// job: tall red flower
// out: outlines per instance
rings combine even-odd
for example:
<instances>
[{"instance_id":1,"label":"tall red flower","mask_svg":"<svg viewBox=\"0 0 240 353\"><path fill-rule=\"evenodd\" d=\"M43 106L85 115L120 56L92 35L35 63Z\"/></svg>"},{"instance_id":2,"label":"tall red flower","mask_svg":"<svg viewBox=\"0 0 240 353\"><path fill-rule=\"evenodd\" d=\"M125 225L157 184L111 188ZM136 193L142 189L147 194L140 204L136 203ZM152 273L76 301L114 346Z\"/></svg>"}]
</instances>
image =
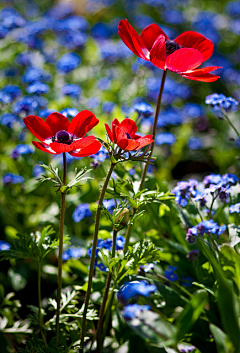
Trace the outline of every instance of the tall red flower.
<instances>
[{"instance_id":1,"label":"tall red flower","mask_svg":"<svg viewBox=\"0 0 240 353\"><path fill-rule=\"evenodd\" d=\"M42 142L32 141L34 146L43 151L52 154L60 154L64 152L67 152L73 156L80 157L85 157L98 152L101 146L100 142L96 140L94 136L90 136L84 137L84 135L100 122L91 111L86 110L79 112L70 123L65 116L56 112L50 114L45 121L40 117L31 115L23 119L26 126L38 140Z\"/></svg>"},{"instance_id":2,"label":"tall red flower","mask_svg":"<svg viewBox=\"0 0 240 353\"><path fill-rule=\"evenodd\" d=\"M112 132L108 124L105 124L106 129L109 137L111 141L117 144L122 150L131 151L136 151L145 146L150 144L155 141L152 139L152 135L148 135L141 137L143 136L136 135L137 129L136 123L133 120L126 118L121 123L116 119L113 120L112 125Z\"/></svg>"},{"instance_id":3,"label":"tall red flower","mask_svg":"<svg viewBox=\"0 0 240 353\"><path fill-rule=\"evenodd\" d=\"M214 82L220 77L209 73L221 67L214 66L197 69L197 68L212 55L214 47L211 41L199 33L191 31L184 32L173 40L170 40L161 28L156 24L152 24L143 29L140 36L138 34L129 23L126 19L119 22L119 36L132 52L144 60L151 61L154 65L163 70L167 70L175 72L183 77L193 80L205 82Z\"/></svg>"}]
</instances>

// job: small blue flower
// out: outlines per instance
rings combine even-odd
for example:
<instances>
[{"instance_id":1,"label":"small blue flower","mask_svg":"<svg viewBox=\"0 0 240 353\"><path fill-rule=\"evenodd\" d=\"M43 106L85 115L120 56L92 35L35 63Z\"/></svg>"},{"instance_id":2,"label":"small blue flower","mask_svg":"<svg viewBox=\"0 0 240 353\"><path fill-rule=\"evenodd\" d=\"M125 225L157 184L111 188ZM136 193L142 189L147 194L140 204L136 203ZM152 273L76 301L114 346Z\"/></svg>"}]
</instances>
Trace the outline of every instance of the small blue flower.
<instances>
[{"instance_id":1,"label":"small blue flower","mask_svg":"<svg viewBox=\"0 0 240 353\"><path fill-rule=\"evenodd\" d=\"M187 144L188 148L194 150L201 149L203 147L203 143L201 138L197 137L190 137Z\"/></svg>"},{"instance_id":2,"label":"small blue flower","mask_svg":"<svg viewBox=\"0 0 240 353\"><path fill-rule=\"evenodd\" d=\"M5 113L1 115L0 121L1 125L5 126L9 128L11 128L16 121L17 121L17 117L14 115L9 113Z\"/></svg>"},{"instance_id":3,"label":"small blue flower","mask_svg":"<svg viewBox=\"0 0 240 353\"><path fill-rule=\"evenodd\" d=\"M127 305L123 308L122 315L125 320L132 320L138 316L139 314L140 313L147 310L150 310L150 306L148 305L140 305L136 303L135 304L131 304Z\"/></svg>"},{"instance_id":4,"label":"small blue flower","mask_svg":"<svg viewBox=\"0 0 240 353\"><path fill-rule=\"evenodd\" d=\"M0 251L5 250L9 250L11 246L10 245L10 244L2 240L0 240Z\"/></svg>"},{"instance_id":5,"label":"small blue flower","mask_svg":"<svg viewBox=\"0 0 240 353\"><path fill-rule=\"evenodd\" d=\"M176 270L177 270L177 266L173 267L175 266L167 266L169 267L165 270L164 275L166 278L172 282L176 281L178 280L178 276L173 272Z\"/></svg>"},{"instance_id":6,"label":"small blue flower","mask_svg":"<svg viewBox=\"0 0 240 353\"><path fill-rule=\"evenodd\" d=\"M70 96L70 97L78 99L81 92L81 87L79 85L75 84L65 84L61 89L62 96L63 95Z\"/></svg>"},{"instance_id":7,"label":"small blue flower","mask_svg":"<svg viewBox=\"0 0 240 353\"><path fill-rule=\"evenodd\" d=\"M104 77L103 77L99 79L97 83L97 87L101 90L103 90L101 91L107 90L109 89L111 85L111 81L110 78Z\"/></svg>"},{"instance_id":8,"label":"small blue flower","mask_svg":"<svg viewBox=\"0 0 240 353\"><path fill-rule=\"evenodd\" d=\"M52 113L56 111L52 109L45 109L40 111L39 110L38 115L39 117L46 118Z\"/></svg>"},{"instance_id":9,"label":"small blue flower","mask_svg":"<svg viewBox=\"0 0 240 353\"><path fill-rule=\"evenodd\" d=\"M97 264L96 262L95 267L97 267L103 272L107 272L108 268L101 262L98 263Z\"/></svg>"},{"instance_id":10,"label":"small blue flower","mask_svg":"<svg viewBox=\"0 0 240 353\"><path fill-rule=\"evenodd\" d=\"M154 114L154 110L151 105L146 103L143 101L137 103L132 106L131 111L136 111L138 113L138 117L141 119L142 118L147 118L152 115Z\"/></svg>"},{"instance_id":11,"label":"small blue flower","mask_svg":"<svg viewBox=\"0 0 240 353\"><path fill-rule=\"evenodd\" d=\"M85 249L81 247L70 247L70 248L63 252L62 258L64 262L65 261L66 261L72 258L79 258L83 256L84 256L85 252Z\"/></svg>"},{"instance_id":12,"label":"small blue flower","mask_svg":"<svg viewBox=\"0 0 240 353\"><path fill-rule=\"evenodd\" d=\"M235 17L239 17L240 15L240 1L231 1L227 3L225 7L226 13L230 15L231 16Z\"/></svg>"},{"instance_id":13,"label":"small blue flower","mask_svg":"<svg viewBox=\"0 0 240 353\"><path fill-rule=\"evenodd\" d=\"M213 109L214 113L220 118L222 118L224 117L222 112L221 109L222 109L226 112L233 112L237 110L237 106L239 105L239 102L233 98L231 97L226 97L225 95L221 94L214 93L206 97L205 102L206 104L210 104Z\"/></svg>"},{"instance_id":14,"label":"small blue flower","mask_svg":"<svg viewBox=\"0 0 240 353\"><path fill-rule=\"evenodd\" d=\"M61 111L59 112L68 118L72 118L76 116L79 112L76 108L66 108Z\"/></svg>"},{"instance_id":15,"label":"small blue flower","mask_svg":"<svg viewBox=\"0 0 240 353\"><path fill-rule=\"evenodd\" d=\"M36 114L36 113L39 109L44 108L47 106L47 101L46 99L42 97L32 96L24 96L24 97L14 103L12 107L12 113L24 118L28 115L32 114Z\"/></svg>"},{"instance_id":16,"label":"small blue flower","mask_svg":"<svg viewBox=\"0 0 240 353\"><path fill-rule=\"evenodd\" d=\"M32 83L41 81L45 81L47 82L51 81L52 77L53 76L46 71L38 67L28 67L25 72L25 73L22 78L22 82L31 84Z\"/></svg>"},{"instance_id":17,"label":"small blue flower","mask_svg":"<svg viewBox=\"0 0 240 353\"><path fill-rule=\"evenodd\" d=\"M24 144L20 144L18 145L14 148L14 149L11 154L12 156L12 158L18 158L20 154L21 155L26 154L30 154L34 153L34 148L30 145Z\"/></svg>"},{"instance_id":18,"label":"small blue flower","mask_svg":"<svg viewBox=\"0 0 240 353\"><path fill-rule=\"evenodd\" d=\"M22 183L24 182L24 178L21 176L17 174L11 173L6 173L3 177L3 183L6 184L13 184Z\"/></svg>"},{"instance_id":19,"label":"small blue flower","mask_svg":"<svg viewBox=\"0 0 240 353\"><path fill-rule=\"evenodd\" d=\"M106 148L102 146L98 152L95 154L88 157L93 158L94 158L94 162L98 162L101 163L105 161L105 160L109 158L108 152Z\"/></svg>"},{"instance_id":20,"label":"small blue flower","mask_svg":"<svg viewBox=\"0 0 240 353\"><path fill-rule=\"evenodd\" d=\"M175 25L180 24L185 22L186 20L182 11L176 10L165 10L167 11L163 11L162 14L163 20L167 23Z\"/></svg>"},{"instance_id":21,"label":"small blue flower","mask_svg":"<svg viewBox=\"0 0 240 353\"><path fill-rule=\"evenodd\" d=\"M83 219L87 217L90 217L92 214L89 208L90 207L89 203L85 203L78 205L74 212L72 216L75 222L77 223L81 221Z\"/></svg>"},{"instance_id":22,"label":"small blue flower","mask_svg":"<svg viewBox=\"0 0 240 353\"><path fill-rule=\"evenodd\" d=\"M188 200L192 197L196 197L198 194L197 188L199 184L197 180L191 179L190 178L188 182L184 181L182 181L178 182L176 187L172 189L172 192L176 197L175 201L180 205L183 207L184 207L188 204Z\"/></svg>"},{"instance_id":23,"label":"small blue flower","mask_svg":"<svg viewBox=\"0 0 240 353\"><path fill-rule=\"evenodd\" d=\"M89 109L93 109L99 106L100 102L100 99L97 97L92 97L88 99L86 103L86 105Z\"/></svg>"},{"instance_id":24,"label":"small blue flower","mask_svg":"<svg viewBox=\"0 0 240 353\"><path fill-rule=\"evenodd\" d=\"M102 105L102 110L107 113L110 114L114 108L116 104L113 102L107 101L109 102L104 102Z\"/></svg>"},{"instance_id":25,"label":"small blue flower","mask_svg":"<svg viewBox=\"0 0 240 353\"><path fill-rule=\"evenodd\" d=\"M157 287L144 281L135 281L131 282L127 282L122 286L121 287L117 295L119 301L123 304L127 304L129 300L135 297L140 295L145 297L149 297L151 293L154 293L157 289Z\"/></svg>"},{"instance_id":26,"label":"small blue flower","mask_svg":"<svg viewBox=\"0 0 240 353\"><path fill-rule=\"evenodd\" d=\"M240 213L240 203L236 203L238 204L231 205L229 208L229 213L236 213L234 212L239 213Z\"/></svg>"},{"instance_id":27,"label":"small blue flower","mask_svg":"<svg viewBox=\"0 0 240 353\"><path fill-rule=\"evenodd\" d=\"M107 199L103 200L103 206L108 209L109 213L112 214L113 214L113 211L116 206L116 203L119 203L119 201L114 199L110 199L106 200Z\"/></svg>"},{"instance_id":28,"label":"small blue flower","mask_svg":"<svg viewBox=\"0 0 240 353\"><path fill-rule=\"evenodd\" d=\"M48 85L45 84L41 82L34 82L34 83L28 86L26 90L28 94L34 94L39 95L47 93L49 89Z\"/></svg>"},{"instance_id":29,"label":"small blue flower","mask_svg":"<svg viewBox=\"0 0 240 353\"><path fill-rule=\"evenodd\" d=\"M64 54L57 62L56 65L57 69L60 74L66 74L72 71L77 68L80 64L81 63L81 59L80 56L75 53L66 53L68 54Z\"/></svg>"},{"instance_id":30,"label":"small blue flower","mask_svg":"<svg viewBox=\"0 0 240 353\"><path fill-rule=\"evenodd\" d=\"M145 273L149 272L149 271L155 267L156 262L154 263L148 263L144 265L140 266L140 269L144 270Z\"/></svg>"},{"instance_id":31,"label":"small blue flower","mask_svg":"<svg viewBox=\"0 0 240 353\"><path fill-rule=\"evenodd\" d=\"M20 65L27 66L32 66L33 64L33 53L29 51L24 51L17 55L16 59L16 63Z\"/></svg>"},{"instance_id":32,"label":"small blue flower","mask_svg":"<svg viewBox=\"0 0 240 353\"><path fill-rule=\"evenodd\" d=\"M174 144L176 140L176 136L173 134L169 132L164 132L157 134L155 140L156 145L161 145L165 144L170 145Z\"/></svg>"},{"instance_id":33,"label":"small blue flower","mask_svg":"<svg viewBox=\"0 0 240 353\"><path fill-rule=\"evenodd\" d=\"M34 165L32 173L33 178L34 177L38 177L40 175L44 174L44 170L45 172L44 168L37 164L35 165Z\"/></svg>"},{"instance_id":34,"label":"small blue flower","mask_svg":"<svg viewBox=\"0 0 240 353\"><path fill-rule=\"evenodd\" d=\"M188 229L186 236L186 240L191 244L195 243L196 241L196 237L198 236L202 236L205 234L213 234L217 236L221 235L227 228L226 225L219 226L218 224L211 219L209 220L203 221L201 222L197 225L193 227Z\"/></svg>"},{"instance_id":35,"label":"small blue flower","mask_svg":"<svg viewBox=\"0 0 240 353\"><path fill-rule=\"evenodd\" d=\"M15 85L8 85L4 87L3 87L1 91L0 92L0 98L2 103L7 103L11 102L15 99L21 95L21 90L19 86Z\"/></svg>"}]
</instances>

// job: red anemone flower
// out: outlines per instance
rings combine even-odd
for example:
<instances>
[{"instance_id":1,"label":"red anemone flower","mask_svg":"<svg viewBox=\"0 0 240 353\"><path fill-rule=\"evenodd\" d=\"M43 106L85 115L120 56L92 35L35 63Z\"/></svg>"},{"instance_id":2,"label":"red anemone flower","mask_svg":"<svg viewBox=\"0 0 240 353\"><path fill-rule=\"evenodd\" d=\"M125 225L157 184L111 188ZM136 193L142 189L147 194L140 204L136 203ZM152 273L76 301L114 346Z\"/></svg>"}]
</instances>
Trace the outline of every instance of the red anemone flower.
<instances>
[{"instance_id":1,"label":"red anemone flower","mask_svg":"<svg viewBox=\"0 0 240 353\"><path fill-rule=\"evenodd\" d=\"M52 154L60 154L64 152L67 152L73 156L80 157L84 157L98 152L101 146L100 142L96 140L94 136L90 136L84 137L84 135L100 122L91 111L85 110L80 112L69 122L65 116L56 112L50 114L45 121L40 117L31 115L23 119L26 126L36 138L38 138L41 142L32 141L34 146L43 151Z\"/></svg>"},{"instance_id":2,"label":"red anemone flower","mask_svg":"<svg viewBox=\"0 0 240 353\"><path fill-rule=\"evenodd\" d=\"M205 82L214 82L220 77L209 73L221 67L216 66L206 67L199 69L195 69L198 67L212 55L214 47L211 41L199 33L191 31L184 32L173 40L170 40L161 28L156 24L152 24L143 29L140 36L138 34L129 23L126 19L119 22L119 36L130 50L139 57L143 59L151 62L160 69L172 71L188 79Z\"/></svg>"},{"instance_id":3,"label":"red anemone flower","mask_svg":"<svg viewBox=\"0 0 240 353\"><path fill-rule=\"evenodd\" d=\"M121 123L116 119L113 120L112 125L112 132L108 124L105 124L106 129L109 137L111 141L117 144L122 150L131 151L136 151L145 146L150 144L155 141L152 139L152 135L148 135L141 137L143 136L136 135L137 129L136 123L133 120L126 118Z\"/></svg>"}]
</instances>

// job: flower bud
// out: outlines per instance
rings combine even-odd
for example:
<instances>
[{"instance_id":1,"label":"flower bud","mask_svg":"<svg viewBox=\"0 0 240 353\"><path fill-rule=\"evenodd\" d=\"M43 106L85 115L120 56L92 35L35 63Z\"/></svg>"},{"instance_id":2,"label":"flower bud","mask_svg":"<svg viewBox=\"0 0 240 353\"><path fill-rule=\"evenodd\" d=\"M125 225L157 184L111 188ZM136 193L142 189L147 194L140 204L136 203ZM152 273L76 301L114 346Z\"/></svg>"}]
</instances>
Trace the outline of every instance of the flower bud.
<instances>
[{"instance_id":1,"label":"flower bud","mask_svg":"<svg viewBox=\"0 0 240 353\"><path fill-rule=\"evenodd\" d=\"M129 218L129 210L126 208L123 209L119 211L115 222L122 226L126 226L128 224Z\"/></svg>"}]
</instances>

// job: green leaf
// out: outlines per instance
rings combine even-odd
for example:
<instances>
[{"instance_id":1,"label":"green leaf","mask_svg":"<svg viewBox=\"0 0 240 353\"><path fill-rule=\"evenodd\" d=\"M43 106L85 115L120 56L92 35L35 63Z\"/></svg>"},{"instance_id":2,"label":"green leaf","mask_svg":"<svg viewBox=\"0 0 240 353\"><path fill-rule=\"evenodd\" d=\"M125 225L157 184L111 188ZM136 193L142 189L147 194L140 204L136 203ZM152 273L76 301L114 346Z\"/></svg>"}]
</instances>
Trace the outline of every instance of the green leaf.
<instances>
[{"instance_id":1,"label":"green leaf","mask_svg":"<svg viewBox=\"0 0 240 353\"><path fill-rule=\"evenodd\" d=\"M227 244L224 244L219 248L220 252L220 262L224 273L228 272L235 282L238 287L239 294L240 292L240 256L231 246Z\"/></svg>"},{"instance_id":2,"label":"green leaf","mask_svg":"<svg viewBox=\"0 0 240 353\"><path fill-rule=\"evenodd\" d=\"M139 312L133 320L128 321L128 323L133 330L144 339L151 343L160 344L164 343L169 344L166 342L171 342L176 330L174 326L171 323L164 319L158 314L149 310L143 310L145 311Z\"/></svg>"},{"instance_id":3,"label":"green leaf","mask_svg":"<svg viewBox=\"0 0 240 353\"><path fill-rule=\"evenodd\" d=\"M184 307L187 304L188 300L183 296L170 287L163 284L159 282L155 281L155 283L160 293L163 297L166 303L166 309L172 312L175 307L180 306Z\"/></svg>"},{"instance_id":4,"label":"green leaf","mask_svg":"<svg viewBox=\"0 0 240 353\"><path fill-rule=\"evenodd\" d=\"M218 353L229 353L233 351L233 350L228 347L227 340L227 335L218 327L213 324L210 324L210 329L212 333L216 344L217 350Z\"/></svg>"},{"instance_id":5,"label":"green leaf","mask_svg":"<svg viewBox=\"0 0 240 353\"><path fill-rule=\"evenodd\" d=\"M234 292L233 283L227 280L225 277L221 267L217 262L214 256L211 251L205 243L199 239L197 242L199 248L204 254L212 265L216 274L218 281L219 287L217 295L218 306L223 327L233 344L235 348L237 353L240 353L240 343L239 339L240 335L239 322L238 323L239 315L239 301L237 297Z\"/></svg>"},{"instance_id":6,"label":"green leaf","mask_svg":"<svg viewBox=\"0 0 240 353\"><path fill-rule=\"evenodd\" d=\"M184 309L181 313L176 322L177 329L176 340L177 342L183 338L185 334L189 332L191 328L197 320L203 311L205 307L208 302L208 296L206 291L200 290L194 293L194 295L190 302L186 305Z\"/></svg>"}]
</instances>

